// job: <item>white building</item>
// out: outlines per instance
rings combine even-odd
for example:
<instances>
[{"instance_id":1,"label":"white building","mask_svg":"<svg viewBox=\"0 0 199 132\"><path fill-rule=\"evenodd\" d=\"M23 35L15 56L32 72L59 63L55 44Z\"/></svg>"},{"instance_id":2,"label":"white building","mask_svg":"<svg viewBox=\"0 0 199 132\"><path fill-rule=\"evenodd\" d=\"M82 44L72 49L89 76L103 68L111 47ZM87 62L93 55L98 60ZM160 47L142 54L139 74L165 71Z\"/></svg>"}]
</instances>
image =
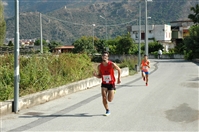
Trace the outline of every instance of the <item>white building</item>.
<instances>
[{"instance_id":1,"label":"white building","mask_svg":"<svg viewBox=\"0 0 199 132\"><path fill-rule=\"evenodd\" d=\"M172 34L171 36L172 30L171 32L171 27L172 26L168 25L164 24L166 25L148 25L148 39L151 40L155 39L157 41L161 41L170 42L171 40ZM139 40L138 38L139 26L132 26L130 30L131 36L137 43ZM145 25L142 25L141 28L141 42L144 42L145 38Z\"/></svg>"},{"instance_id":2,"label":"white building","mask_svg":"<svg viewBox=\"0 0 199 132\"><path fill-rule=\"evenodd\" d=\"M168 51L169 48L173 48L174 47L171 43L172 35L171 26L166 24L162 25L148 25L148 38L149 42L154 40L155 39L157 41L162 42L163 46L164 46L166 51ZM128 26L128 30L131 34L131 36L135 41L137 44L139 41L138 35L139 31L139 27L137 24L136 26L132 26L129 28ZM144 43L145 41L145 25L141 25L141 43Z\"/></svg>"}]
</instances>

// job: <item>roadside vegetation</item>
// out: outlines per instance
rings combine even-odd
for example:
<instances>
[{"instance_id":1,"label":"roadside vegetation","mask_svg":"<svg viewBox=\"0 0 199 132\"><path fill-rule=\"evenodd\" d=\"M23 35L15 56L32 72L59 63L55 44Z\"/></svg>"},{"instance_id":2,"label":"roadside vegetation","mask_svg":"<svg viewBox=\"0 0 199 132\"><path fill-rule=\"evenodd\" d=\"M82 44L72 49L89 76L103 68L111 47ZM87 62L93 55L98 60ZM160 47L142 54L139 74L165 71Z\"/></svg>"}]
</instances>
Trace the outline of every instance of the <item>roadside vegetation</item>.
<instances>
[{"instance_id":1,"label":"roadside vegetation","mask_svg":"<svg viewBox=\"0 0 199 132\"><path fill-rule=\"evenodd\" d=\"M59 86L87 78L92 76L93 68L91 60L86 54L62 54L58 56L54 55L38 56L40 55L33 55L29 57L25 57L21 56L20 59L20 96L21 96L41 91ZM14 78L14 59L13 55L6 55L2 57L1 56L0 71L0 100L4 100L11 99L13 98Z\"/></svg>"},{"instance_id":2,"label":"roadside vegetation","mask_svg":"<svg viewBox=\"0 0 199 132\"><path fill-rule=\"evenodd\" d=\"M137 56L138 50L138 46L131 38L129 34L126 34L107 41L96 38L94 40L94 46L93 44L92 37L88 37L84 36L74 42L75 49L70 53L64 53L57 55L50 53L54 46L59 45L56 41L49 44L44 43L46 46L51 46L51 48L49 47L49 51L43 52L46 54L38 54L38 52L29 53L25 55L20 55L20 96L22 96L34 93L53 88L91 77L93 72L93 71L97 69L97 64L101 63L101 53L105 50L109 50L110 54L115 55L127 56L122 60L111 60L118 64L121 68L125 67L129 67L130 73L131 75L136 73L135 66L138 61ZM11 99L13 99L14 85L14 56L11 52L10 54L5 54L0 57L0 68L0 101ZM149 46L151 51L155 51L158 46ZM149 45L156 45L156 43L153 43ZM39 40L37 43L40 44Z\"/></svg>"}]
</instances>

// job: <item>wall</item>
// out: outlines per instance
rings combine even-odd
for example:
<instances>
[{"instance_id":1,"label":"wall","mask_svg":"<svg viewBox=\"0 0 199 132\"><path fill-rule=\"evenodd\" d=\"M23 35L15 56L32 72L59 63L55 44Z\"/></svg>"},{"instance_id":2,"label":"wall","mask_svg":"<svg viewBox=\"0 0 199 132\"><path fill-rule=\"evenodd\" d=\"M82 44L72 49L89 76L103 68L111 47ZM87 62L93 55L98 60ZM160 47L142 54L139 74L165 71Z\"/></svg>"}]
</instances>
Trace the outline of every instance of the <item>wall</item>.
<instances>
[{"instance_id":1,"label":"wall","mask_svg":"<svg viewBox=\"0 0 199 132\"><path fill-rule=\"evenodd\" d=\"M125 59L126 58L135 58L138 56L132 55L110 55L109 58L111 60L120 60L121 61ZM177 54L171 55L164 55L166 54L162 55L162 59L184 59L184 55ZM149 56L149 59L157 59L157 57L155 55L149 54L148 58ZM143 57L142 55L141 57Z\"/></svg>"},{"instance_id":2,"label":"wall","mask_svg":"<svg viewBox=\"0 0 199 132\"><path fill-rule=\"evenodd\" d=\"M33 94L25 96L19 98L19 110L31 107L37 105L42 104L55 99L65 96L69 94L83 90L85 90L101 84L101 79L95 78L97 77L93 77L91 78L90 78L76 82L66 85L62 86L52 89L47 90ZM0 116L6 115L7 114L12 113L13 101L14 100L11 100L7 101L1 102L0 109ZM127 68L122 68L121 71L121 77L124 77L129 75L129 69ZM117 72L115 72L115 76L117 79Z\"/></svg>"},{"instance_id":3,"label":"wall","mask_svg":"<svg viewBox=\"0 0 199 132\"><path fill-rule=\"evenodd\" d=\"M163 54L161 58L162 59L184 59L184 55L176 54L173 55L169 55ZM156 59L158 58L154 55L151 55L151 54L147 57L150 59Z\"/></svg>"}]
</instances>

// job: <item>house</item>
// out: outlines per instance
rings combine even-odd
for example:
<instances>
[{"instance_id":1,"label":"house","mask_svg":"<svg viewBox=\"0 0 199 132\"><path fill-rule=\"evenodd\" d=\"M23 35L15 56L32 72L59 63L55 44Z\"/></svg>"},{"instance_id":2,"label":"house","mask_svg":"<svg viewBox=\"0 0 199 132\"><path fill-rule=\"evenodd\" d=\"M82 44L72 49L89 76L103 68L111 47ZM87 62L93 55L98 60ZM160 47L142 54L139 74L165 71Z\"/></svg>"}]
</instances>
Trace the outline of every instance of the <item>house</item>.
<instances>
[{"instance_id":1,"label":"house","mask_svg":"<svg viewBox=\"0 0 199 132\"><path fill-rule=\"evenodd\" d=\"M20 39L20 46L34 46L35 40L36 39Z\"/></svg>"},{"instance_id":2,"label":"house","mask_svg":"<svg viewBox=\"0 0 199 132\"><path fill-rule=\"evenodd\" d=\"M53 52L56 53L63 53L72 52L72 49L74 49L74 46L72 45L63 45L65 46L60 46L55 48Z\"/></svg>"},{"instance_id":3,"label":"house","mask_svg":"<svg viewBox=\"0 0 199 132\"><path fill-rule=\"evenodd\" d=\"M187 36L189 36L189 28L193 25L195 24L191 21L193 20L182 20L180 21L174 21L170 22L171 26L172 34L172 42L176 43L174 44L182 43L182 40Z\"/></svg>"},{"instance_id":4,"label":"house","mask_svg":"<svg viewBox=\"0 0 199 132\"><path fill-rule=\"evenodd\" d=\"M155 40L161 43L164 47L167 52L169 50L167 49L174 47L171 42L172 36L171 25L165 24L163 25L148 25L148 38L149 42L151 42ZM132 26L127 28L127 29L130 33L133 40L134 39L137 44L139 41L139 35L138 37L139 31L139 27L137 24L136 26ZM141 25L141 43L145 43L145 25Z\"/></svg>"}]
</instances>

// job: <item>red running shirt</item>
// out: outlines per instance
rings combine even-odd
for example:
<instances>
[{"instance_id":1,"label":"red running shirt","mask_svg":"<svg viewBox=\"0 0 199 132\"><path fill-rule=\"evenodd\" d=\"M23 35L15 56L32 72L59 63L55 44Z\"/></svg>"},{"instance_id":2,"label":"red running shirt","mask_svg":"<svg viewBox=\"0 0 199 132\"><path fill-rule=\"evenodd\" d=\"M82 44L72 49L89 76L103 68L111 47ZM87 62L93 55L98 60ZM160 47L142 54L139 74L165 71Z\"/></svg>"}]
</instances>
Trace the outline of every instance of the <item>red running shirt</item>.
<instances>
[{"instance_id":1,"label":"red running shirt","mask_svg":"<svg viewBox=\"0 0 199 132\"><path fill-rule=\"evenodd\" d=\"M105 84L114 84L115 83L114 68L112 67L113 63L114 62L108 61L108 63L105 67L102 62L100 65L100 71L102 78L102 83Z\"/></svg>"},{"instance_id":2,"label":"red running shirt","mask_svg":"<svg viewBox=\"0 0 199 132\"><path fill-rule=\"evenodd\" d=\"M148 72L148 67L149 63L148 59L147 61L143 60L142 61L142 71L147 72Z\"/></svg>"}]
</instances>

